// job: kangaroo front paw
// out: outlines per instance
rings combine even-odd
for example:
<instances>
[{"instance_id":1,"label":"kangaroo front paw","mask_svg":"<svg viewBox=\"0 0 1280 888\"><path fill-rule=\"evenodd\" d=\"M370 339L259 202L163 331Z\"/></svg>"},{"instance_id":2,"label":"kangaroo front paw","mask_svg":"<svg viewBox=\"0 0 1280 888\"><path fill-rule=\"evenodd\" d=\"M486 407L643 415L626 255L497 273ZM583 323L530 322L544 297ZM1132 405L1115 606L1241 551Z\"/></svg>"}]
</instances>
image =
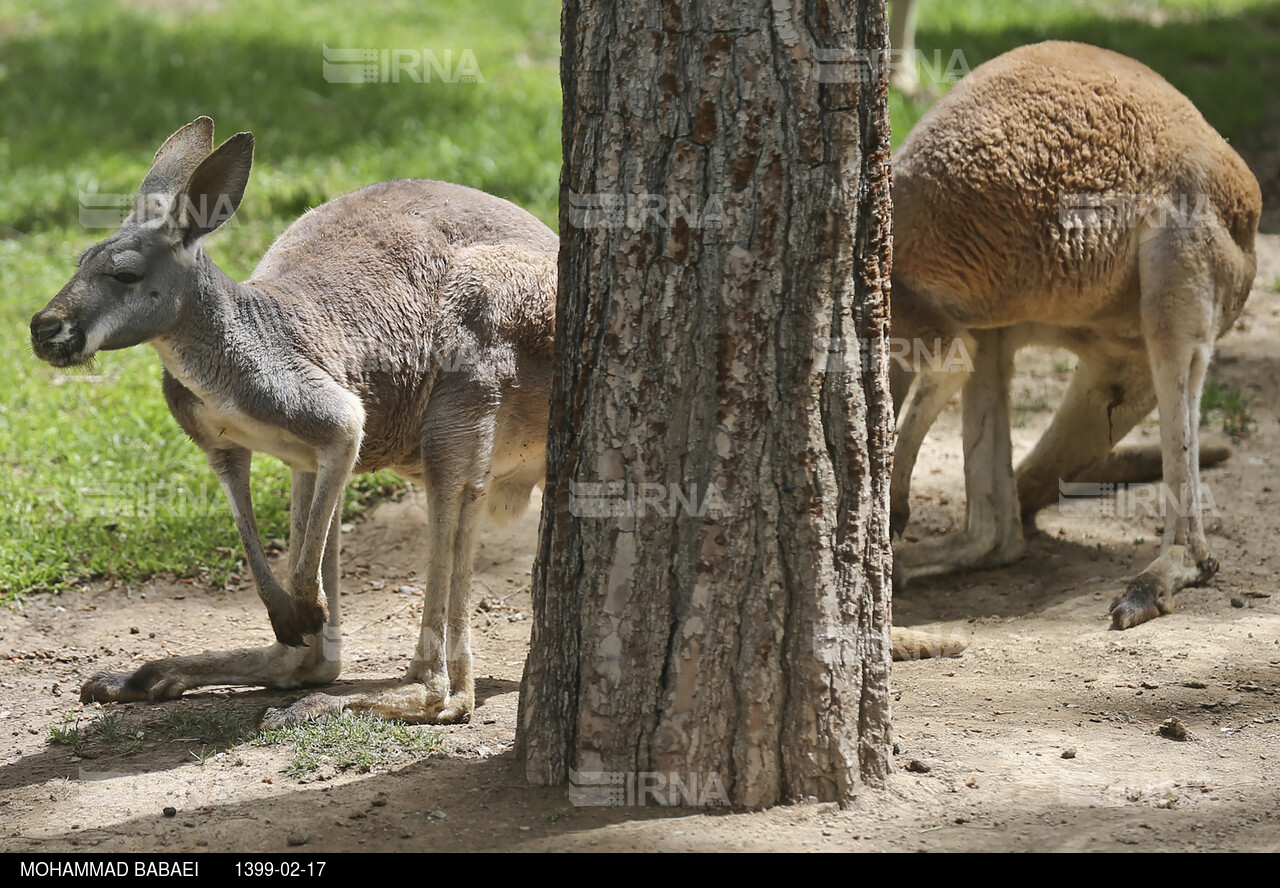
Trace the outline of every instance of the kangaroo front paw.
<instances>
[{"instance_id":1,"label":"kangaroo front paw","mask_svg":"<svg viewBox=\"0 0 1280 888\"><path fill-rule=\"evenodd\" d=\"M186 688L178 676L166 676L158 663L149 663L133 673L117 673L99 672L92 676L81 688L81 703L99 702L104 703L152 702L178 698Z\"/></svg>"},{"instance_id":2,"label":"kangaroo front paw","mask_svg":"<svg viewBox=\"0 0 1280 888\"><path fill-rule=\"evenodd\" d=\"M1128 584L1124 593L1115 599L1110 608L1112 620L1112 629L1120 630L1128 629L1174 611L1172 592L1158 577L1145 573L1137 577Z\"/></svg>"},{"instance_id":3,"label":"kangaroo front paw","mask_svg":"<svg viewBox=\"0 0 1280 888\"><path fill-rule=\"evenodd\" d=\"M890 524L891 538L901 538L909 522L911 510L909 505L905 502L901 503L891 502L890 513Z\"/></svg>"},{"instance_id":4,"label":"kangaroo front paw","mask_svg":"<svg viewBox=\"0 0 1280 888\"><path fill-rule=\"evenodd\" d=\"M896 539L902 538L904 532L909 522L910 516L910 510L906 509L902 511L891 510L890 519L890 524L891 538Z\"/></svg>"},{"instance_id":5,"label":"kangaroo front paw","mask_svg":"<svg viewBox=\"0 0 1280 888\"><path fill-rule=\"evenodd\" d=\"M321 634L328 618L327 609L322 599L318 601L308 601L295 598L284 606L269 610L269 616L273 631L279 642L290 647L308 647L309 643L306 637Z\"/></svg>"},{"instance_id":6,"label":"kangaroo front paw","mask_svg":"<svg viewBox=\"0 0 1280 888\"><path fill-rule=\"evenodd\" d=\"M292 608L287 610L269 611L269 618L275 636L280 643L290 647L307 647L308 643L305 638L306 632L299 626Z\"/></svg>"},{"instance_id":7,"label":"kangaroo front paw","mask_svg":"<svg viewBox=\"0 0 1280 888\"><path fill-rule=\"evenodd\" d=\"M328 618L327 608L324 599L301 601L295 598L294 603L295 623L304 635L317 635L322 631Z\"/></svg>"},{"instance_id":8,"label":"kangaroo front paw","mask_svg":"<svg viewBox=\"0 0 1280 888\"><path fill-rule=\"evenodd\" d=\"M310 577L294 576L291 586L292 591L291 595L294 624L303 635L311 635L320 633L328 618L326 597L322 594L318 580Z\"/></svg>"}]
</instances>

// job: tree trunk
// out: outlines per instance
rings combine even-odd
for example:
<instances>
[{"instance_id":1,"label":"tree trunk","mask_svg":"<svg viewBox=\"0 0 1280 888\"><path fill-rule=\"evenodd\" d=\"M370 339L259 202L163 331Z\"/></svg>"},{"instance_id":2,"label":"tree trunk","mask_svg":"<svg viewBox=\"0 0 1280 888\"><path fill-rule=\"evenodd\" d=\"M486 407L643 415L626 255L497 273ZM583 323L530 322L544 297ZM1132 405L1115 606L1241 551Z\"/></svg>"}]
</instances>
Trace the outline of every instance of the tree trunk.
<instances>
[{"instance_id":1,"label":"tree trunk","mask_svg":"<svg viewBox=\"0 0 1280 888\"><path fill-rule=\"evenodd\" d=\"M889 165L883 0L772 3L565 2L562 24L564 112L558 343L539 554L533 580L534 633L520 697L519 746L531 782L612 788L609 802L763 805L814 797L843 802L887 774L890 562L887 474L892 413L883 361L890 251Z\"/></svg>"}]
</instances>

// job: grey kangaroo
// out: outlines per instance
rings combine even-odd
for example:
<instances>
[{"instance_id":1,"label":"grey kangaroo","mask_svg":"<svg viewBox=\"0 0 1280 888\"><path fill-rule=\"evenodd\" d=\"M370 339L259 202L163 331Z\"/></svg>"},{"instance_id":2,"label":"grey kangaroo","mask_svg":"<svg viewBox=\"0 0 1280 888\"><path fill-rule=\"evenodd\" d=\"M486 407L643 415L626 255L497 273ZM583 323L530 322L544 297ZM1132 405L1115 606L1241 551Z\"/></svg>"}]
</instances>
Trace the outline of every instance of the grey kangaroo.
<instances>
[{"instance_id":1,"label":"grey kangaroo","mask_svg":"<svg viewBox=\"0 0 1280 888\"><path fill-rule=\"evenodd\" d=\"M339 546L342 493L350 474L390 468L425 489L430 527L425 605L419 641L405 677L337 695L311 694L289 708L267 711L266 725L287 724L350 708L417 723L458 723L472 717L474 696L469 628L474 530L483 510L502 520L525 510L533 487L542 483L552 365L558 240L531 214L499 198L455 184L405 179L373 185L308 211L275 242L248 281L238 284L221 271L202 249L202 240L234 213L244 194L252 165L253 136L242 132L213 148L213 121L203 116L180 129L157 151L132 213L117 233L85 251L70 282L30 323L35 355L58 367L87 363L97 351L151 343L164 366L163 391L174 418L203 451L224 489L277 641L270 646L154 661L129 674L97 673L81 689L84 701L162 700L210 683L290 688L332 682L340 670ZM267 562L250 497L249 468L255 450L276 456L292 468L291 525L287 585L276 581Z\"/></svg>"}]
</instances>

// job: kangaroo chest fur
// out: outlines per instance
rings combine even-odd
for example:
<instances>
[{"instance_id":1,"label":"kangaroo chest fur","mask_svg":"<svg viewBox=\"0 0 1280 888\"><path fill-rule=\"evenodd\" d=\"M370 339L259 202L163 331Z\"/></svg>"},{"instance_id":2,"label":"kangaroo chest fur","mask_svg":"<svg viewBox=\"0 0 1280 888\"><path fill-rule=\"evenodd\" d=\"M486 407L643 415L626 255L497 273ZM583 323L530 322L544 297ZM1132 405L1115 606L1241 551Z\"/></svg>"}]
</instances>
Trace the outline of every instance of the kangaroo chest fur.
<instances>
[{"instance_id":1,"label":"kangaroo chest fur","mask_svg":"<svg viewBox=\"0 0 1280 888\"><path fill-rule=\"evenodd\" d=\"M292 469L307 472L318 471L317 450L286 430L256 420L231 405L214 406L202 401L192 412L208 436L224 438L252 451L268 453L280 459Z\"/></svg>"},{"instance_id":2,"label":"kangaroo chest fur","mask_svg":"<svg viewBox=\"0 0 1280 888\"><path fill-rule=\"evenodd\" d=\"M167 371L191 396L191 400L180 408L176 404L170 406L179 422L197 442L214 448L238 446L275 456L293 469L306 472L316 472L319 464L319 449L297 433L279 424L264 421L255 417L249 404L243 402L259 394L259 400L270 400L253 390L239 390L234 396L199 368L198 362L186 360L163 342L155 342L155 346ZM262 378L279 383L282 376L264 374Z\"/></svg>"}]
</instances>

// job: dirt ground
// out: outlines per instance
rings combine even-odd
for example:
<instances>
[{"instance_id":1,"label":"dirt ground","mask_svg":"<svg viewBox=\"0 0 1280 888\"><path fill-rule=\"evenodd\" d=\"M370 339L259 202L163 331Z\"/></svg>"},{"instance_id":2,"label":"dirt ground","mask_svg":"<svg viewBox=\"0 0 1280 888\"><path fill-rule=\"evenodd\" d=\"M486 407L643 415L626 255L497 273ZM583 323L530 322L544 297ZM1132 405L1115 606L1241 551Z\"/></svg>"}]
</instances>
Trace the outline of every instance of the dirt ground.
<instances>
[{"instance_id":1,"label":"dirt ground","mask_svg":"<svg viewBox=\"0 0 1280 888\"><path fill-rule=\"evenodd\" d=\"M123 734L110 742L88 729L105 713L78 703L78 686L93 671L131 669L146 659L266 642L270 631L250 581L221 590L195 582L156 581L132 590L97 583L61 596L30 596L21 609L0 611L0 851L304 851L311 854L363 850L1280 850L1280 593L1274 584L1280 549L1280 386L1274 351L1280 340L1280 235L1263 237L1258 285L1238 329L1220 342L1216 374L1249 393L1254 425L1228 462L1203 474L1216 508L1207 525L1222 570L1209 586L1179 593L1176 613L1123 633L1108 631L1107 603L1157 552L1161 520L1101 514L1096 501L1044 509L1024 559L1011 567L925 581L894 598L895 622L964 633L972 645L962 657L894 665L896 771L886 792L865 791L851 811L817 803L756 812L638 807L574 807L564 789L528 788L512 759L517 693L528 640L528 579L536 541L536 508L521 523L485 532L477 560L476 645L479 705L472 724L444 729L445 751L359 770L325 767L303 779L286 775L291 747L237 743L227 751L174 727L174 712L252 717L299 694L215 688L166 704L116 707ZM344 679L397 676L416 638L425 547L422 506L412 499L385 504L344 538ZM956 528L963 510L958 413L952 406L926 443L914 483L912 538ZM1015 459L1035 442L1068 378L1063 355L1024 353L1019 362ZM49 731L78 726L95 739L78 748L49 742ZM1157 733L1172 716L1191 732L1182 742ZM1158 442L1158 426L1149 419L1130 439Z\"/></svg>"}]
</instances>

